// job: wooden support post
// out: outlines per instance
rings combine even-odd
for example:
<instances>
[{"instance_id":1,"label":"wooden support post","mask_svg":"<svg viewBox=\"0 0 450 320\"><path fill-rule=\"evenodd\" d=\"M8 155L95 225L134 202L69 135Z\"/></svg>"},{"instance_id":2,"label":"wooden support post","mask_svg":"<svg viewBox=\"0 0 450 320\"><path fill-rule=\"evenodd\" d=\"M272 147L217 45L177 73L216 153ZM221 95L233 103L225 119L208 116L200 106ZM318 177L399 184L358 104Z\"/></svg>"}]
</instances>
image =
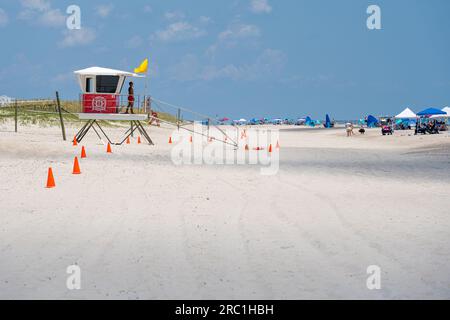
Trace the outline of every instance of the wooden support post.
<instances>
[{"instance_id":1,"label":"wooden support post","mask_svg":"<svg viewBox=\"0 0 450 320\"><path fill-rule=\"evenodd\" d=\"M131 137L134 137L134 133L132 132L134 132L133 127L133 123L131 120L130 124L131 128Z\"/></svg>"},{"instance_id":2,"label":"wooden support post","mask_svg":"<svg viewBox=\"0 0 450 320\"><path fill-rule=\"evenodd\" d=\"M66 135L64 123L61 110L60 100L58 91L56 91L56 99L58 111L61 125L63 140L66 141Z\"/></svg>"},{"instance_id":3,"label":"wooden support post","mask_svg":"<svg viewBox=\"0 0 450 320\"><path fill-rule=\"evenodd\" d=\"M17 99L15 99L15 131L17 134L18 130L18 106Z\"/></svg>"},{"instance_id":4,"label":"wooden support post","mask_svg":"<svg viewBox=\"0 0 450 320\"><path fill-rule=\"evenodd\" d=\"M177 126L179 132L180 126L180 119L181 115L181 111L178 107L177 114Z\"/></svg>"}]
</instances>

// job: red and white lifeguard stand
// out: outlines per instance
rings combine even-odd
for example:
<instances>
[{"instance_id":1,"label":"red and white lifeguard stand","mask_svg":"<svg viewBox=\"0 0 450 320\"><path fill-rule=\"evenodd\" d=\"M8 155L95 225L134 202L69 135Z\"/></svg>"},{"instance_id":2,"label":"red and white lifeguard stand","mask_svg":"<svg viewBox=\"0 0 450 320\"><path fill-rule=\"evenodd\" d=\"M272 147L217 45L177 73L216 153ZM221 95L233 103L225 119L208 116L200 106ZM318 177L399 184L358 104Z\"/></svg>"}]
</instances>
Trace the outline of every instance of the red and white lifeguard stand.
<instances>
[{"instance_id":1,"label":"red and white lifeguard stand","mask_svg":"<svg viewBox=\"0 0 450 320\"><path fill-rule=\"evenodd\" d=\"M94 125L98 127L100 131L107 139L112 144L122 144L137 129L150 145L154 144L140 122L148 120L147 107L147 97L143 96L142 102L139 95L134 95L134 110L139 113L127 114L120 113L120 110L127 107L129 95L121 95L122 88L125 84L127 77L134 78L144 78L145 76L130 72L100 67L92 67L75 71L82 93L80 97L82 112L78 114L80 120L87 120L85 124L76 135L77 142L80 142L92 127L101 140L100 135L95 128ZM125 136L119 143L113 143L106 134L100 125L97 120L120 121L131 121L131 127L126 131Z\"/></svg>"}]
</instances>

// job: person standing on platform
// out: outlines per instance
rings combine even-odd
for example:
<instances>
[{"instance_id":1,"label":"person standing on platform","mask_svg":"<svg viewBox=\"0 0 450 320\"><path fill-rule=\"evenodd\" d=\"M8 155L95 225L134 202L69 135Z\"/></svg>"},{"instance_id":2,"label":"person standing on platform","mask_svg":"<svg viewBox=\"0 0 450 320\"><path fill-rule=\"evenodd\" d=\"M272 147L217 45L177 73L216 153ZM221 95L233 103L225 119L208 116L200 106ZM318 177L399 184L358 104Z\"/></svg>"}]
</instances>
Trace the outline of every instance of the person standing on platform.
<instances>
[{"instance_id":1,"label":"person standing on platform","mask_svg":"<svg viewBox=\"0 0 450 320\"><path fill-rule=\"evenodd\" d=\"M129 114L128 113L129 108L131 110L131 114L134 114L133 110L134 102L134 95L133 82L130 81L129 83L128 94L128 103L127 108L125 114Z\"/></svg>"}]
</instances>

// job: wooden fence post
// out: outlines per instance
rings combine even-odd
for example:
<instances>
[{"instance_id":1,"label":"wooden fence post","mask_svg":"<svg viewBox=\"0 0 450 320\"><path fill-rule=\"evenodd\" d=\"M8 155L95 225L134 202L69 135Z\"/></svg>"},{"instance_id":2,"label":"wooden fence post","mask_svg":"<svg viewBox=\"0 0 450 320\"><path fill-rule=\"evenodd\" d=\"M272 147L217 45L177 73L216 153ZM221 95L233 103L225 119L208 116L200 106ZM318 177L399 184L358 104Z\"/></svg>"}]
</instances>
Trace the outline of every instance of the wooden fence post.
<instances>
[{"instance_id":1,"label":"wooden fence post","mask_svg":"<svg viewBox=\"0 0 450 320\"><path fill-rule=\"evenodd\" d=\"M58 91L56 91L56 94L57 106L60 119L61 126L62 132L63 140L66 141L66 134L65 130L64 123L61 110L59 95Z\"/></svg>"},{"instance_id":2,"label":"wooden fence post","mask_svg":"<svg viewBox=\"0 0 450 320\"><path fill-rule=\"evenodd\" d=\"M17 99L15 99L15 131L17 134L18 130L18 106Z\"/></svg>"}]
</instances>

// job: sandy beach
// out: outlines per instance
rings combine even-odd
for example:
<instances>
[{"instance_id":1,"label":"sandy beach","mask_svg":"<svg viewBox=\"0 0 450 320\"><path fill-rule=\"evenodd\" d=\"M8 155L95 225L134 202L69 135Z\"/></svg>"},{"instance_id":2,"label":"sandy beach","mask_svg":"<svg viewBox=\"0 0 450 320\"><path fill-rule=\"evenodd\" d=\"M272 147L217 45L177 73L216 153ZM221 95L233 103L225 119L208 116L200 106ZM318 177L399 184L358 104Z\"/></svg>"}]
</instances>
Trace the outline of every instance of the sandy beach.
<instances>
[{"instance_id":1,"label":"sandy beach","mask_svg":"<svg viewBox=\"0 0 450 320\"><path fill-rule=\"evenodd\" d=\"M136 135L129 145L113 146L113 154L106 154L106 148L92 132L75 148L70 141L62 141L60 127L21 126L16 134L11 123L2 123L0 130L0 298L5 299L433 299L450 299L450 134L414 136L412 131L397 132L392 136L381 136L379 129L368 129L366 135L347 138L344 129L307 129L279 126L280 166L278 173L271 176L261 175L259 165L174 165L171 160L171 147L167 142L174 129L152 127L148 130L156 145L136 144ZM80 265L82 284L81 290L68 290L66 267L74 264ZM366 268L377 264L382 271L381 290L368 290ZM79 156L81 145L85 145L88 157L80 161L82 175L72 175L73 157ZM45 189L48 167L53 167L57 188ZM123 129L107 128L117 138ZM68 137L74 137L76 127L68 127Z\"/></svg>"}]
</instances>

